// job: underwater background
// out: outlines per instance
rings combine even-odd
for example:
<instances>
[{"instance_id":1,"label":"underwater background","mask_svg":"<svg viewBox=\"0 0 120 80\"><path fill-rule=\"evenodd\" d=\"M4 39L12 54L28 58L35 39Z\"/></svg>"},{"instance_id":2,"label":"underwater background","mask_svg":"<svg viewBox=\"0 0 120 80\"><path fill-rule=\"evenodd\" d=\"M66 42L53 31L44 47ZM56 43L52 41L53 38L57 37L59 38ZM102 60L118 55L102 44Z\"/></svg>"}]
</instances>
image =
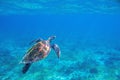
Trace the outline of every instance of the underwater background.
<instances>
[{"instance_id":1,"label":"underwater background","mask_svg":"<svg viewBox=\"0 0 120 80\"><path fill-rule=\"evenodd\" d=\"M0 0L0 80L120 80L120 0ZM56 35L56 39L52 42L58 44L61 50L61 55L59 60L52 49L47 58L37 62L33 63L32 65L26 74L22 74L22 68L25 64L19 64L22 58L28 50L32 45L29 45L30 42L35 39L42 38L46 40L52 35Z\"/></svg>"}]
</instances>

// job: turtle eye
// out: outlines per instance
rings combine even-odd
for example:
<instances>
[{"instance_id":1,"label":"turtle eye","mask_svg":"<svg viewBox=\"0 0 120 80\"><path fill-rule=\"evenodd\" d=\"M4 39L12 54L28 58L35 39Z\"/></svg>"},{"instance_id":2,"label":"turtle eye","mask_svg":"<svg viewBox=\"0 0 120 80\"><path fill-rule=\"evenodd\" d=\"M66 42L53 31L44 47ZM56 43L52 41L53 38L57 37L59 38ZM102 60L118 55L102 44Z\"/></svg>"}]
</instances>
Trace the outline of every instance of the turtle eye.
<instances>
[{"instance_id":1,"label":"turtle eye","mask_svg":"<svg viewBox=\"0 0 120 80\"><path fill-rule=\"evenodd\" d=\"M56 38L56 36L51 36L50 39L52 40Z\"/></svg>"},{"instance_id":2,"label":"turtle eye","mask_svg":"<svg viewBox=\"0 0 120 80\"><path fill-rule=\"evenodd\" d=\"M52 39L55 39L56 37L57 36L52 36Z\"/></svg>"}]
</instances>

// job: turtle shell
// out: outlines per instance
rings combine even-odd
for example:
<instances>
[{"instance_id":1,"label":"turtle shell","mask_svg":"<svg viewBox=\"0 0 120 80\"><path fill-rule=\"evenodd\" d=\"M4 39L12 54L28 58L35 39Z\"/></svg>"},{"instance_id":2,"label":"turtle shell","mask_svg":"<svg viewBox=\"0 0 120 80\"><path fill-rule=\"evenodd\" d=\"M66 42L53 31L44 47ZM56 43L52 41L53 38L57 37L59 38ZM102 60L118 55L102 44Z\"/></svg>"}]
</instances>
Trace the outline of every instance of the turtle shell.
<instances>
[{"instance_id":1,"label":"turtle shell","mask_svg":"<svg viewBox=\"0 0 120 80\"><path fill-rule=\"evenodd\" d=\"M29 49L27 53L23 58L22 63L30 63L40 60L44 58L49 54L50 50L50 45L48 41L41 41L37 43Z\"/></svg>"}]
</instances>

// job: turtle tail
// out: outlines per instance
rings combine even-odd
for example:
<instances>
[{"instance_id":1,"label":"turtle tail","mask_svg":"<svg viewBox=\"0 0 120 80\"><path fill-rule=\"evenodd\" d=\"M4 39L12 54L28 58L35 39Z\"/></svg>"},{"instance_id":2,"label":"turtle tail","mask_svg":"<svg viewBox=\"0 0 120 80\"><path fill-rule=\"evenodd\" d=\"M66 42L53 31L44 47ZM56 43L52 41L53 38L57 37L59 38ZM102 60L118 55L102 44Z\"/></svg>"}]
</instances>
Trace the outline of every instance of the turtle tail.
<instances>
[{"instance_id":1,"label":"turtle tail","mask_svg":"<svg viewBox=\"0 0 120 80\"><path fill-rule=\"evenodd\" d=\"M31 65L31 63L27 63L27 65L26 63L22 70L22 73L25 74L27 72Z\"/></svg>"}]
</instances>

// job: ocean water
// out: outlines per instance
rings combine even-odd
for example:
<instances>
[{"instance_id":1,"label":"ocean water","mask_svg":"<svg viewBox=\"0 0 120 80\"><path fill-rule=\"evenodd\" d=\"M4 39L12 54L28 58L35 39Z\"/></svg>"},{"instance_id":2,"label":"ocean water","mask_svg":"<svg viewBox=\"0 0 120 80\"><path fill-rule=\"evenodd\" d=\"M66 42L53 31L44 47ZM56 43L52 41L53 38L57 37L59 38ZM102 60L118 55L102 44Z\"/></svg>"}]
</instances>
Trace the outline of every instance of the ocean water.
<instances>
[{"instance_id":1,"label":"ocean water","mask_svg":"<svg viewBox=\"0 0 120 80\"><path fill-rule=\"evenodd\" d=\"M0 0L0 80L120 80L120 24L120 1L118 0L62 0ZM22 73L22 69L25 64L19 64L23 57L26 53L33 45L28 45L32 40L40 38L46 40L55 34L56 38L51 44L55 43L59 45L61 52L60 60L58 59L54 50L51 50L50 54L44 59L33 63L29 69L25 74Z\"/></svg>"}]
</instances>

